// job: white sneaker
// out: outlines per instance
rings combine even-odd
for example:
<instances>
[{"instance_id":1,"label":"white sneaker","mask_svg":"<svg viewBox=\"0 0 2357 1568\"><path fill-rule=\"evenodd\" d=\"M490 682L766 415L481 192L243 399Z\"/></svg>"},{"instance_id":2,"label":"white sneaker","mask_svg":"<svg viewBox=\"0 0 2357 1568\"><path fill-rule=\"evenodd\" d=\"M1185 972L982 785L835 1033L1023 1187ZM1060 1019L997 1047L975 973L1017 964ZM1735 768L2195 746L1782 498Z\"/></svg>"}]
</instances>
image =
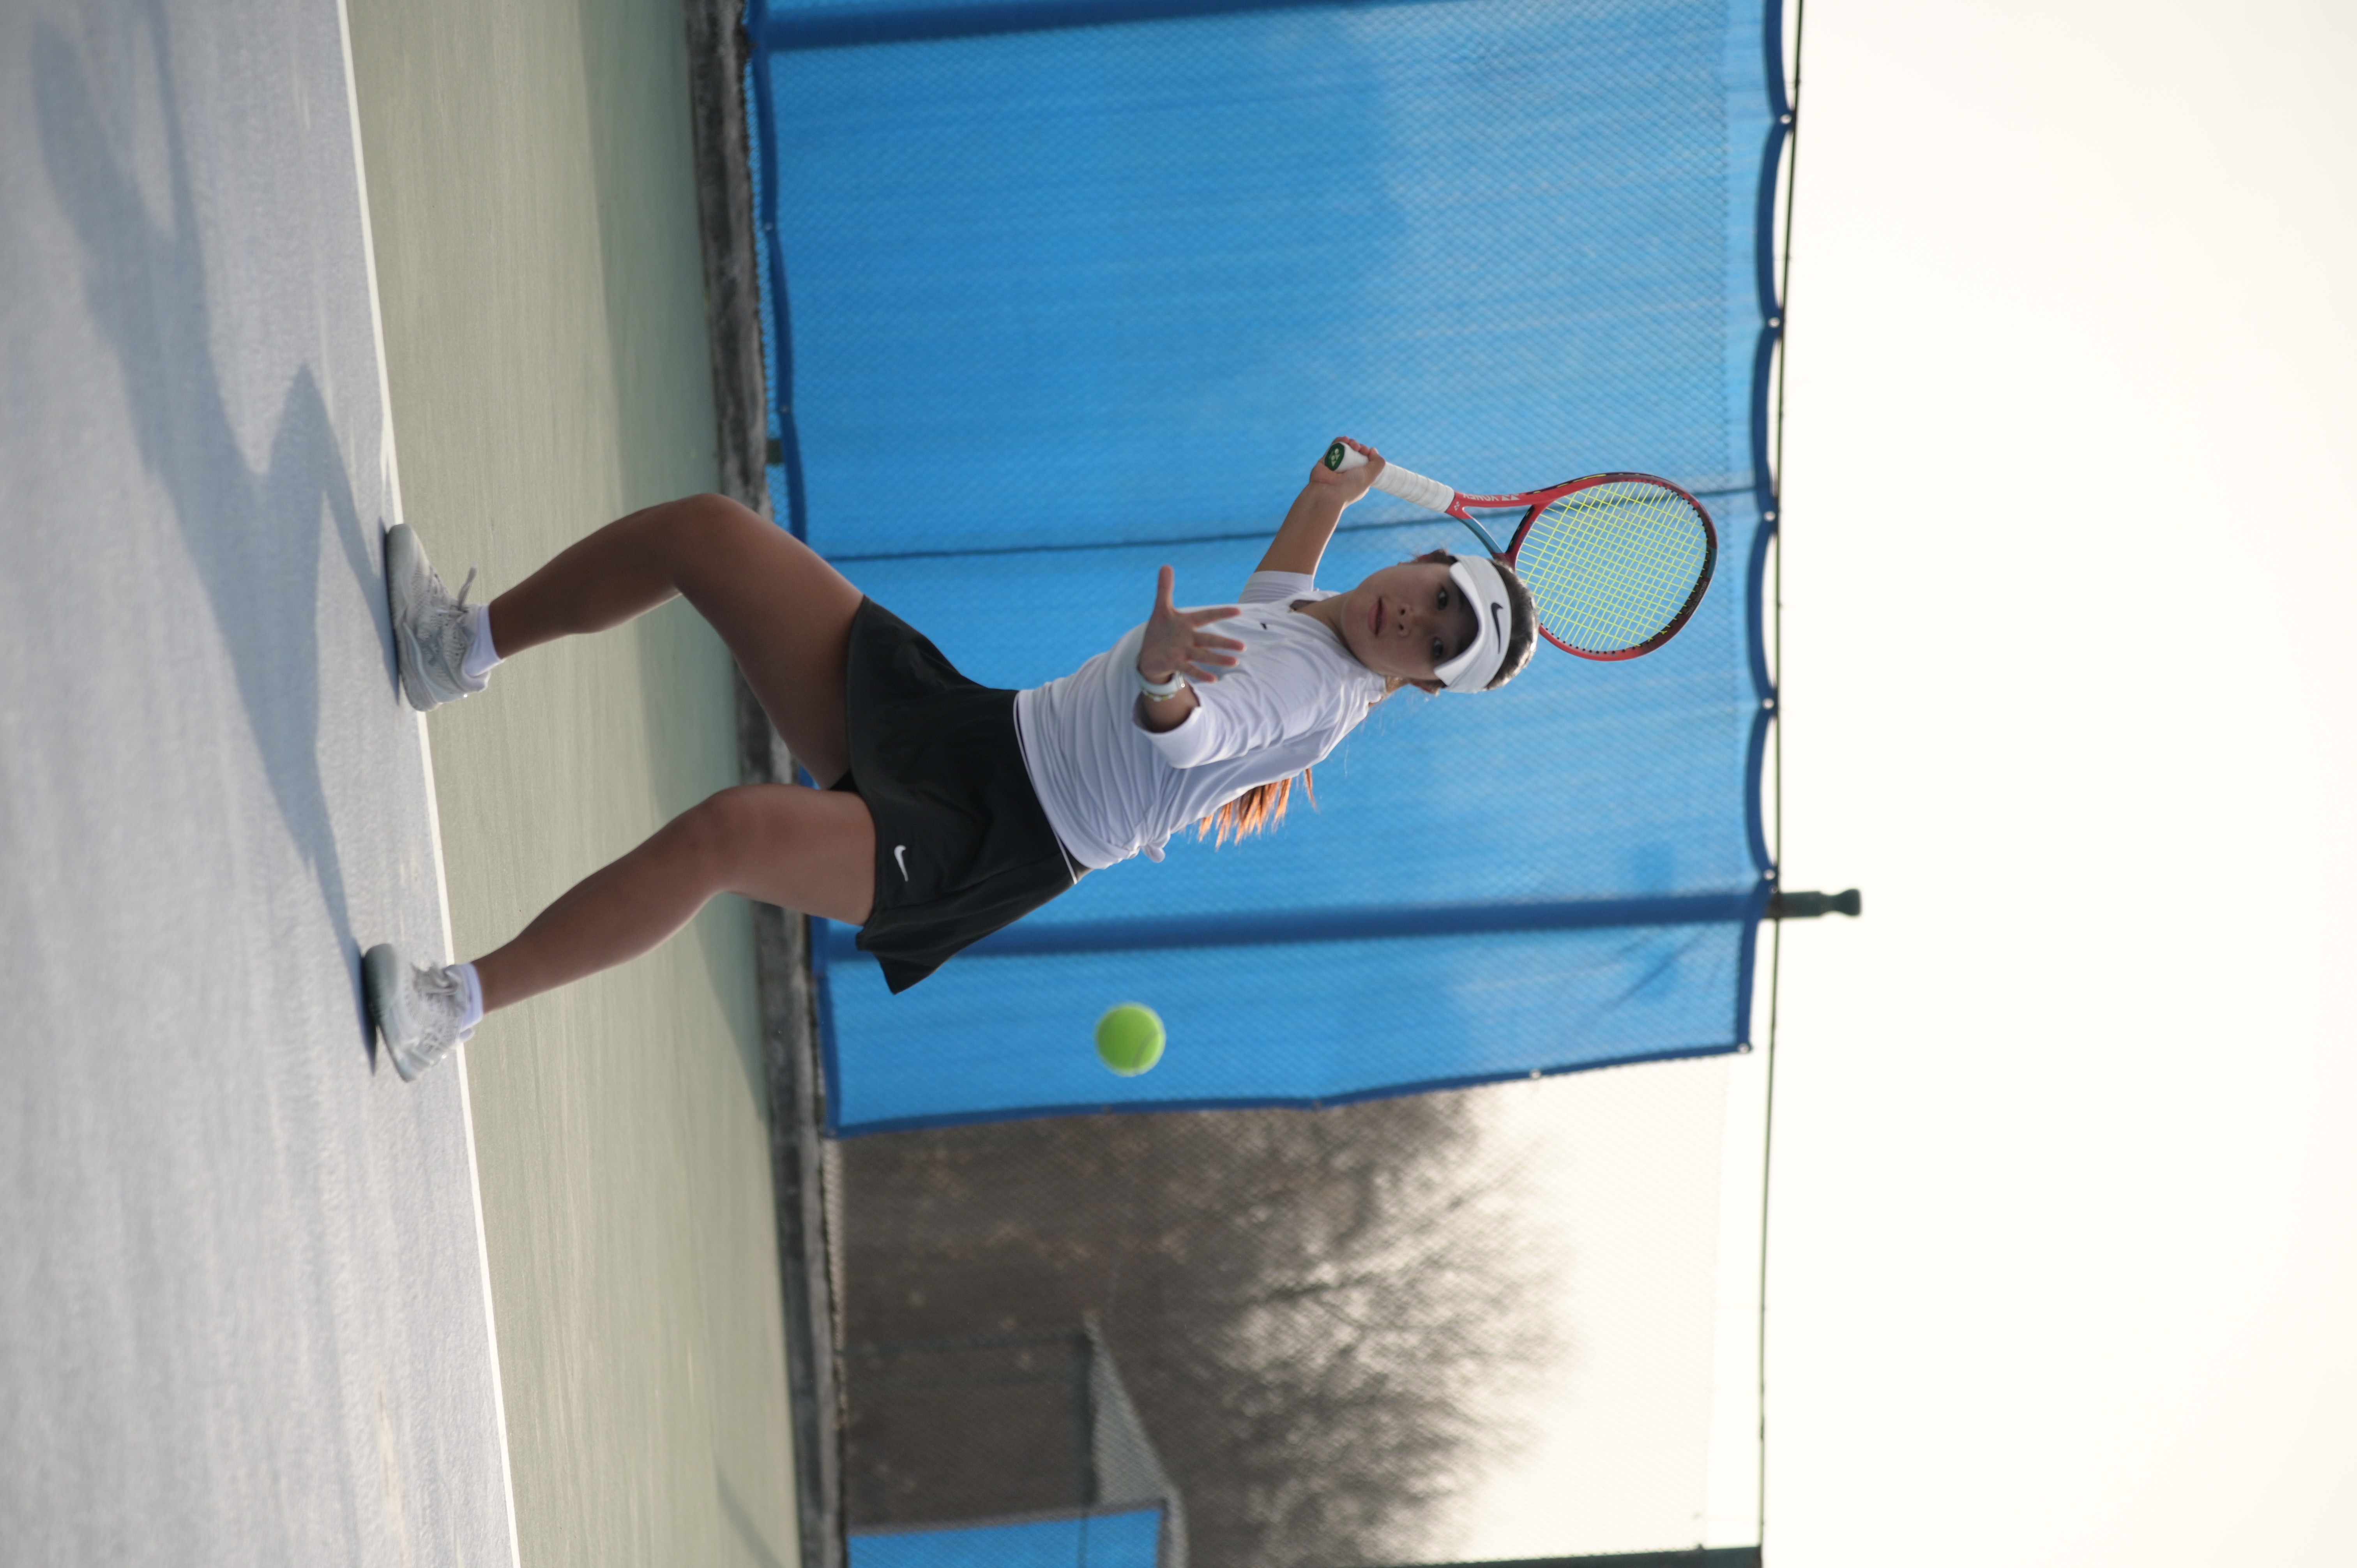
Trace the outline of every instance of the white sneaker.
<instances>
[{"instance_id":1,"label":"white sneaker","mask_svg":"<svg viewBox=\"0 0 2357 1568\"><path fill-rule=\"evenodd\" d=\"M364 954L363 974L369 1011L403 1080L412 1080L447 1054L452 1046L470 1034L467 1015L470 1008L467 983L454 966L409 966L391 944L378 944Z\"/></svg>"},{"instance_id":2,"label":"white sneaker","mask_svg":"<svg viewBox=\"0 0 2357 1568\"><path fill-rule=\"evenodd\" d=\"M402 684L409 703L421 713L482 690L488 682L468 679L464 668L469 648L466 596L477 574L472 568L454 600L431 565L412 527L403 523L389 530L385 546L388 598Z\"/></svg>"}]
</instances>

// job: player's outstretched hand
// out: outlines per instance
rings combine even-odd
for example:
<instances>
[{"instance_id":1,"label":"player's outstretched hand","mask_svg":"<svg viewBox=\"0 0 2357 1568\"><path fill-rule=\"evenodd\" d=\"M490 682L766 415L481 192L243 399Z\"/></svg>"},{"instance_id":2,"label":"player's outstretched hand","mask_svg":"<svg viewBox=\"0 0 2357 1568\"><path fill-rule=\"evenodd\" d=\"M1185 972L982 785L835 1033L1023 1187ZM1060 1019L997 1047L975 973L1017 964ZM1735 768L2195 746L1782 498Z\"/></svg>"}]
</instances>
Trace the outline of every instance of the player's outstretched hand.
<instances>
[{"instance_id":1,"label":"player's outstretched hand","mask_svg":"<svg viewBox=\"0 0 2357 1568\"><path fill-rule=\"evenodd\" d=\"M1368 459L1364 465L1340 471L1329 469L1322 457L1313 465L1309 477L1309 485L1331 493L1329 498L1345 507L1364 496L1385 464L1380 453L1372 447L1348 437L1337 437L1341 444L1360 453Z\"/></svg>"},{"instance_id":2,"label":"player's outstretched hand","mask_svg":"<svg viewBox=\"0 0 2357 1568\"><path fill-rule=\"evenodd\" d=\"M1216 682L1221 670L1232 668L1239 662L1231 650L1243 650L1243 641L1200 629L1207 625L1239 615L1239 607L1232 607L1180 610L1174 604L1175 570L1166 564L1160 568L1155 608L1146 628L1137 661L1139 672L1158 684L1179 673L1195 682Z\"/></svg>"}]
</instances>

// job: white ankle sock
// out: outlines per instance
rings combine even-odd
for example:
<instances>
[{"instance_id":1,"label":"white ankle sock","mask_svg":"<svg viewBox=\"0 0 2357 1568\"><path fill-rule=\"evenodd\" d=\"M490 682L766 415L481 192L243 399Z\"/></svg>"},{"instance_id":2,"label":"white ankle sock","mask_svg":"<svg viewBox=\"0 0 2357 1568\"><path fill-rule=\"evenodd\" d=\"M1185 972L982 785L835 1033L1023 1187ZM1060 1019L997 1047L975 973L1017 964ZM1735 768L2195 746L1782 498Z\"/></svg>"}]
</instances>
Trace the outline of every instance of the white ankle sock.
<instances>
[{"instance_id":1,"label":"white ankle sock","mask_svg":"<svg viewBox=\"0 0 2357 1568\"><path fill-rule=\"evenodd\" d=\"M464 679L479 689L494 668L502 661L494 646L489 620L488 603L468 606L465 612L469 640L461 672Z\"/></svg>"},{"instance_id":2,"label":"white ankle sock","mask_svg":"<svg viewBox=\"0 0 2357 1568\"><path fill-rule=\"evenodd\" d=\"M448 965L446 972L457 975L464 983L467 999L467 1009L457 1036L461 1041L468 1039L485 1015L479 972L472 961Z\"/></svg>"}]
</instances>

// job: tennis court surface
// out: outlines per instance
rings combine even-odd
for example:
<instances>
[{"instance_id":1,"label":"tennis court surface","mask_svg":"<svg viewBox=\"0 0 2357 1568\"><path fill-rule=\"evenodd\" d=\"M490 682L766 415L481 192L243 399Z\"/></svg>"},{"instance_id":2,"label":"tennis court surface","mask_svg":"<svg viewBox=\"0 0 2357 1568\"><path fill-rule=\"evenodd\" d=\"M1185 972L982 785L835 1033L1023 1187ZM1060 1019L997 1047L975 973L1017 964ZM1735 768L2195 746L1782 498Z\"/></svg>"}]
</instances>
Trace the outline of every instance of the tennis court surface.
<instances>
[{"instance_id":1,"label":"tennis court surface","mask_svg":"<svg viewBox=\"0 0 2357 1568\"><path fill-rule=\"evenodd\" d=\"M381 587L381 532L397 519L341 23L334 0L31 2L0 15L0 478L8 496L0 597L0 1506L8 1561L26 1563L510 1563L514 1550L462 1075L406 1086L371 1055L357 986L359 947L386 938L434 951L447 940L423 731L394 693Z\"/></svg>"}]
</instances>

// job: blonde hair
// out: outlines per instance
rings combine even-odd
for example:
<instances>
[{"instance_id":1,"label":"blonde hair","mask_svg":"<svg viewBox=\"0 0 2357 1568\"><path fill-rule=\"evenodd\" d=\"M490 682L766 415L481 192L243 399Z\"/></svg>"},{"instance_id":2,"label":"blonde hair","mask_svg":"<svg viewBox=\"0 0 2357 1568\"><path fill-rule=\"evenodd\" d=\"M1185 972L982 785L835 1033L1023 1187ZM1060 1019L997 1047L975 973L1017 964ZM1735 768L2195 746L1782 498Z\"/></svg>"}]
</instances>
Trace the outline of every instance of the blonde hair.
<instances>
[{"instance_id":1,"label":"blonde hair","mask_svg":"<svg viewBox=\"0 0 2357 1568\"><path fill-rule=\"evenodd\" d=\"M1285 820L1294 779L1290 777L1254 786L1199 821L1196 825L1197 837L1213 836L1216 849L1232 836L1238 841L1273 828ZM1298 775L1312 807L1316 810L1313 770L1306 768Z\"/></svg>"}]
</instances>

